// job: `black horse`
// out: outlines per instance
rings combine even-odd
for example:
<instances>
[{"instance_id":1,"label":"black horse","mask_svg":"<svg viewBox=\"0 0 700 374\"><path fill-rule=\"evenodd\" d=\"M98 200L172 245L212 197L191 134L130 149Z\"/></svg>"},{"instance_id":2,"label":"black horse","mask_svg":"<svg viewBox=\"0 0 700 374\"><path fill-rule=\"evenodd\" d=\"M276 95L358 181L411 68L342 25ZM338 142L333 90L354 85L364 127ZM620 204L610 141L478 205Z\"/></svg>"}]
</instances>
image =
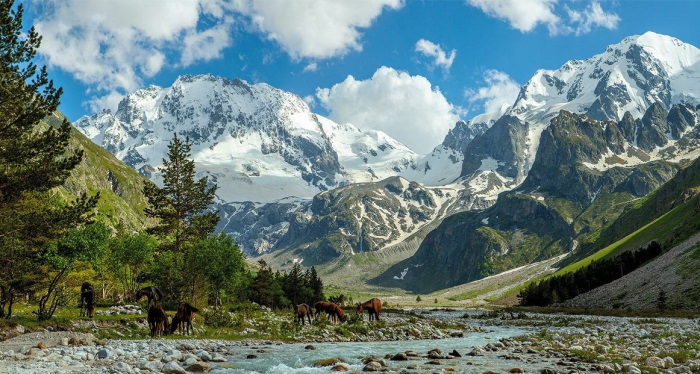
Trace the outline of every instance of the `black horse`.
<instances>
[{"instance_id":1,"label":"black horse","mask_svg":"<svg viewBox=\"0 0 700 374\"><path fill-rule=\"evenodd\" d=\"M80 301L80 317L86 317L93 318L94 314L95 298L95 292L94 288L92 284L88 282L84 282L81 286Z\"/></svg>"},{"instance_id":2,"label":"black horse","mask_svg":"<svg viewBox=\"0 0 700 374\"><path fill-rule=\"evenodd\" d=\"M140 300L140 299L146 295L148 302L147 306L150 306L152 302L154 306L158 300L162 300L162 295L161 291L157 288L153 286L148 286L143 288L138 291L135 296L136 301Z\"/></svg>"}]
</instances>

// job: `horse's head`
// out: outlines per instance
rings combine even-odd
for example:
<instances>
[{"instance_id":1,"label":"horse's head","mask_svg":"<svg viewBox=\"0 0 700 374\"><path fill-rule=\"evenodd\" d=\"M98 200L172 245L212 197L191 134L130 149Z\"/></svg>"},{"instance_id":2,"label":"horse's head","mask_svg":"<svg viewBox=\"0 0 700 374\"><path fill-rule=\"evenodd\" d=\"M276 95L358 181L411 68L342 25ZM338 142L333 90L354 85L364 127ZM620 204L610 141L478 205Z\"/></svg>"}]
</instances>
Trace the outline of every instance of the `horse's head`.
<instances>
[{"instance_id":1,"label":"horse's head","mask_svg":"<svg viewBox=\"0 0 700 374\"><path fill-rule=\"evenodd\" d=\"M361 313L364 309L363 305L360 303L357 304L356 314L357 314Z\"/></svg>"}]
</instances>

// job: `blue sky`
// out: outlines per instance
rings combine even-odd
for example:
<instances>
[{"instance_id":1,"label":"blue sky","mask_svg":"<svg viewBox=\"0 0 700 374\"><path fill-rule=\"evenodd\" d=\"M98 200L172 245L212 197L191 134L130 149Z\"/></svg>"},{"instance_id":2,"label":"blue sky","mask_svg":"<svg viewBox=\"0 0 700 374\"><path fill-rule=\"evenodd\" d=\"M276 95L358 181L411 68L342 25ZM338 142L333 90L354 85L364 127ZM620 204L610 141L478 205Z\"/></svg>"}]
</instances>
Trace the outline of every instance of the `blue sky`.
<instances>
[{"instance_id":1,"label":"blue sky","mask_svg":"<svg viewBox=\"0 0 700 374\"><path fill-rule=\"evenodd\" d=\"M123 95L152 84L169 87L179 75L209 73L252 83L263 82L305 97L315 111L339 122L351 122L359 127L383 130L422 154L438 144L457 119L469 119L480 113L512 103L518 90L538 69L556 69L568 60L587 58L630 35L651 31L676 37L683 41L700 47L700 28L696 19L700 11L699 0L263 0L25 0L25 26L36 25L44 40L39 56L49 67L50 75L65 91L60 108L72 121L105 108L115 109Z\"/></svg>"}]
</instances>

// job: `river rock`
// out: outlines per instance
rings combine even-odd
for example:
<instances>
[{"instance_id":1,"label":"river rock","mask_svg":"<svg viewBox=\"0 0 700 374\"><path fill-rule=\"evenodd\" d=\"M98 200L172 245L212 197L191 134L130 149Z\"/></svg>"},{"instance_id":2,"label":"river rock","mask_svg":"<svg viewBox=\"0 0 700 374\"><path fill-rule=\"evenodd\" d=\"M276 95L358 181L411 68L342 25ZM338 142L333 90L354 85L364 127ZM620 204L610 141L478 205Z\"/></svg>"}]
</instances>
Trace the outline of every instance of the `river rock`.
<instances>
[{"instance_id":1,"label":"river rock","mask_svg":"<svg viewBox=\"0 0 700 374\"><path fill-rule=\"evenodd\" d=\"M322 367L333 366L343 362L343 361L337 358L330 358L328 359L324 359L318 360L314 362L313 366L318 367Z\"/></svg>"},{"instance_id":2,"label":"river rock","mask_svg":"<svg viewBox=\"0 0 700 374\"><path fill-rule=\"evenodd\" d=\"M186 370L189 372L207 372L213 369L209 366L207 363L200 361L189 365L188 365Z\"/></svg>"},{"instance_id":3,"label":"river rock","mask_svg":"<svg viewBox=\"0 0 700 374\"><path fill-rule=\"evenodd\" d=\"M342 372L349 371L349 367L347 365L343 364L337 364L331 368L331 371L340 371Z\"/></svg>"},{"instance_id":4,"label":"river rock","mask_svg":"<svg viewBox=\"0 0 700 374\"><path fill-rule=\"evenodd\" d=\"M517 374L521 374L524 373L524 369L523 369L519 367L514 367L516 368L511 368L509 371L509 373Z\"/></svg>"},{"instance_id":5,"label":"river rock","mask_svg":"<svg viewBox=\"0 0 700 374\"><path fill-rule=\"evenodd\" d=\"M390 358L393 361L404 361L408 360L408 355L407 357L406 353L399 353Z\"/></svg>"},{"instance_id":6,"label":"river rock","mask_svg":"<svg viewBox=\"0 0 700 374\"><path fill-rule=\"evenodd\" d=\"M308 345L304 347L306 348L304 349L309 350L316 350L316 347L312 345Z\"/></svg>"},{"instance_id":7,"label":"river rock","mask_svg":"<svg viewBox=\"0 0 700 374\"><path fill-rule=\"evenodd\" d=\"M373 372L376 371L380 371L382 368L382 364L376 361L370 361L364 366L363 371Z\"/></svg>"},{"instance_id":8,"label":"river rock","mask_svg":"<svg viewBox=\"0 0 700 374\"><path fill-rule=\"evenodd\" d=\"M546 367L547 368L543 368L540 372L540 374L557 374L557 372L556 370L552 368Z\"/></svg>"},{"instance_id":9,"label":"river rock","mask_svg":"<svg viewBox=\"0 0 700 374\"><path fill-rule=\"evenodd\" d=\"M124 362L117 362L112 365L111 369L114 371L122 373L128 373L132 371L132 367L128 364Z\"/></svg>"},{"instance_id":10,"label":"river rock","mask_svg":"<svg viewBox=\"0 0 700 374\"><path fill-rule=\"evenodd\" d=\"M186 374L186 373L185 369L180 366L177 362L173 361L167 363L162 367L161 371L165 374Z\"/></svg>"},{"instance_id":11,"label":"river rock","mask_svg":"<svg viewBox=\"0 0 700 374\"><path fill-rule=\"evenodd\" d=\"M101 349L97 351L96 356L97 358L101 359L105 359L113 355L111 351L107 349Z\"/></svg>"},{"instance_id":12,"label":"river rock","mask_svg":"<svg viewBox=\"0 0 700 374\"><path fill-rule=\"evenodd\" d=\"M646 366L652 367L655 368L661 368L661 369L665 368L666 364L666 362L662 359L658 357L654 356L650 357L648 357L645 361Z\"/></svg>"},{"instance_id":13,"label":"river rock","mask_svg":"<svg viewBox=\"0 0 700 374\"><path fill-rule=\"evenodd\" d=\"M212 360L212 357L210 353L206 351L202 350L199 350L194 353L197 357L203 361L207 362Z\"/></svg>"},{"instance_id":14,"label":"river rock","mask_svg":"<svg viewBox=\"0 0 700 374\"><path fill-rule=\"evenodd\" d=\"M143 360L145 361L140 361L136 363L136 367L141 370L143 370L155 372L160 372L163 366L164 365L160 362L156 361L147 361Z\"/></svg>"}]
</instances>

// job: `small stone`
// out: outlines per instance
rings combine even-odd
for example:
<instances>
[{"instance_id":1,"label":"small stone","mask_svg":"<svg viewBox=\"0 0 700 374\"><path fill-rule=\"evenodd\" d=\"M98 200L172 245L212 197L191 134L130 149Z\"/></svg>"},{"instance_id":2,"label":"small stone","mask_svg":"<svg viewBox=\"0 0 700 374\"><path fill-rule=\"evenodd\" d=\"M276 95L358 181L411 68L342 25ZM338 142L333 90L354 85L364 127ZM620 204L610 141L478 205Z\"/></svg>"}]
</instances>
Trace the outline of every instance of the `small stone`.
<instances>
[{"instance_id":1,"label":"small stone","mask_svg":"<svg viewBox=\"0 0 700 374\"><path fill-rule=\"evenodd\" d=\"M654 356L650 357L648 357L645 362L646 366L647 366L655 368L665 368L666 364L666 362L662 359L658 357Z\"/></svg>"},{"instance_id":2,"label":"small stone","mask_svg":"<svg viewBox=\"0 0 700 374\"><path fill-rule=\"evenodd\" d=\"M408 360L408 355L407 357L406 353L399 353L390 358L393 361L404 361Z\"/></svg>"},{"instance_id":3,"label":"small stone","mask_svg":"<svg viewBox=\"0 0 700 374\"><path fill-rule=\"evenodd\" d=\"M132 371L132 369L130 365L126 363L122 362L117 362L113 364L111 368L113 371L120 372L128 373Z\"/></svg>"},{"instance_id":4,"label":"small stone","mask_svg":"<svg viewBox=\"0 0 700 374\"><path fill-rule=\"evenodd\" d=\"M99 349L96 354L97 358L101 359L105 359L111 356L112 356L112 354L109 350L105 349Z\"/></svg>"},{"instance_id":5,"label":"small stone","mask_svg":"<svg viewBox=\"0 0 700 374\"><path fill-rule=\"evenodd\" d=\"M189 372L207 372L213 369L207 363L199 361L195 363L188 366L186 370Z\"/></svg>"},{"instance_id":6,"label":"small stone","mask_svg":"<svg viewBox=\"0 0 700 374\"><path fill-rule=\"evenodd\" d=\"M305 346L305 349L308 350L314 350L318 349L314 346L312 345L309 345Z\"/></svg>"},{"instance_id":7,"label":"small stone","mask_svg":"<svg viewBox=\"0 0 700 374\"><path fill-rule=\"evenodd\" d=\"M252 354L250 354L245 357L248 359L257 359L258 357L259 356Z\"/></svg>"},{"instance_id":8,"label":"small stone","mask_svg":"<svg viewBox=\"0 0 700 374\"><path fill-rule=\"evenodd\" d=\"M523 369L519 367L514 367L516 368L511 368L509 371L509 373L517 374L521 374L524 373L524 369Z\"/></svg>"},{"instance_id":9,"label":"small stone","mask_svg":"<svg viewBox=\"0 0 700 374\"><path fill-rule=\"evenodd\" d=\"M458 351L454 350L448 355L455 357L462 357L462 356Z\"/></svg>"},{"instance_id":10,"label":"small stone","mask_svg":"<svg viewBox=\"0 0 700 374\"><path fill-rule=\"evenodd\" d=\"M349 367L344 364L337 364L331 368L331 371L343 371L341 372L349 371Z\"/></svg>"},{"instance_id":11,"label":"small stone","mask_svg":"<svg viewBox=\"0 0 700 374\"><path fill-rule=\"evenodd\" d=\"M333 366L343 362L343 361L337 358L331 358L327 359L321 359L314 362L313 366L318 367L322 367Z\"/></svg>"},{"instance_id":12,"label":"small stone","mask_svg":"<svg viewBox=\"0 0 700 374\"><path fill-rule=\"evenodd\" d=\"M160 372L163 366L163 364L157 361L141 361L136 364L137 369L155 372Z\"/></svg>"},{"instance_id":13,"label":"small stone","mask_svg":"<svg viewBox=\"0 0 700 374\"><path fill-rule=\"evenodd\" d=\"M36 348L41 349L46 349L47 347L45 343L43 342L39 342L36 347Z\"/></svg>"},{"instance_id":14,"label":"small stone","mask_svg":"<svg viewBox=\"0 0 700 374\"><path fill-rule=\"evenodd\" d=\"M186 374L186 372L176 361L172 361L167 363L163 366L161 371L165 374Z\"/></svg>"},{"instance_id":15,"label":"small stone","mask_svg":"<svg viewBox=\"0 0 700 374\"><path fill-rule=\"evenodd\" d=\"M540 371L540 374L557 374L556 370L552 368L546 367Z\"/></svg>"},{"instance_id":16,"label":"small stone","mask_svg":"<svg viewBox=\"0 0 700 374\"><path fill-rule=\"evenodd\" d=\"M432 365L441 365L441 362L436 360L430 360L432 361L428 361L427 364Z\"/></svg>"},{"instance_id":17,"label":"small stone","mask_svg":"<svg viewBox=\"0 0 700 374\"><path fill-rule=\"evenodd\" d=\"M382 369L382 365L378 362L374 361L370 361L372 362L369 362L364 366L363 371L373 372L375 371L379 371Z\"/></svg>"}]
</instances>

